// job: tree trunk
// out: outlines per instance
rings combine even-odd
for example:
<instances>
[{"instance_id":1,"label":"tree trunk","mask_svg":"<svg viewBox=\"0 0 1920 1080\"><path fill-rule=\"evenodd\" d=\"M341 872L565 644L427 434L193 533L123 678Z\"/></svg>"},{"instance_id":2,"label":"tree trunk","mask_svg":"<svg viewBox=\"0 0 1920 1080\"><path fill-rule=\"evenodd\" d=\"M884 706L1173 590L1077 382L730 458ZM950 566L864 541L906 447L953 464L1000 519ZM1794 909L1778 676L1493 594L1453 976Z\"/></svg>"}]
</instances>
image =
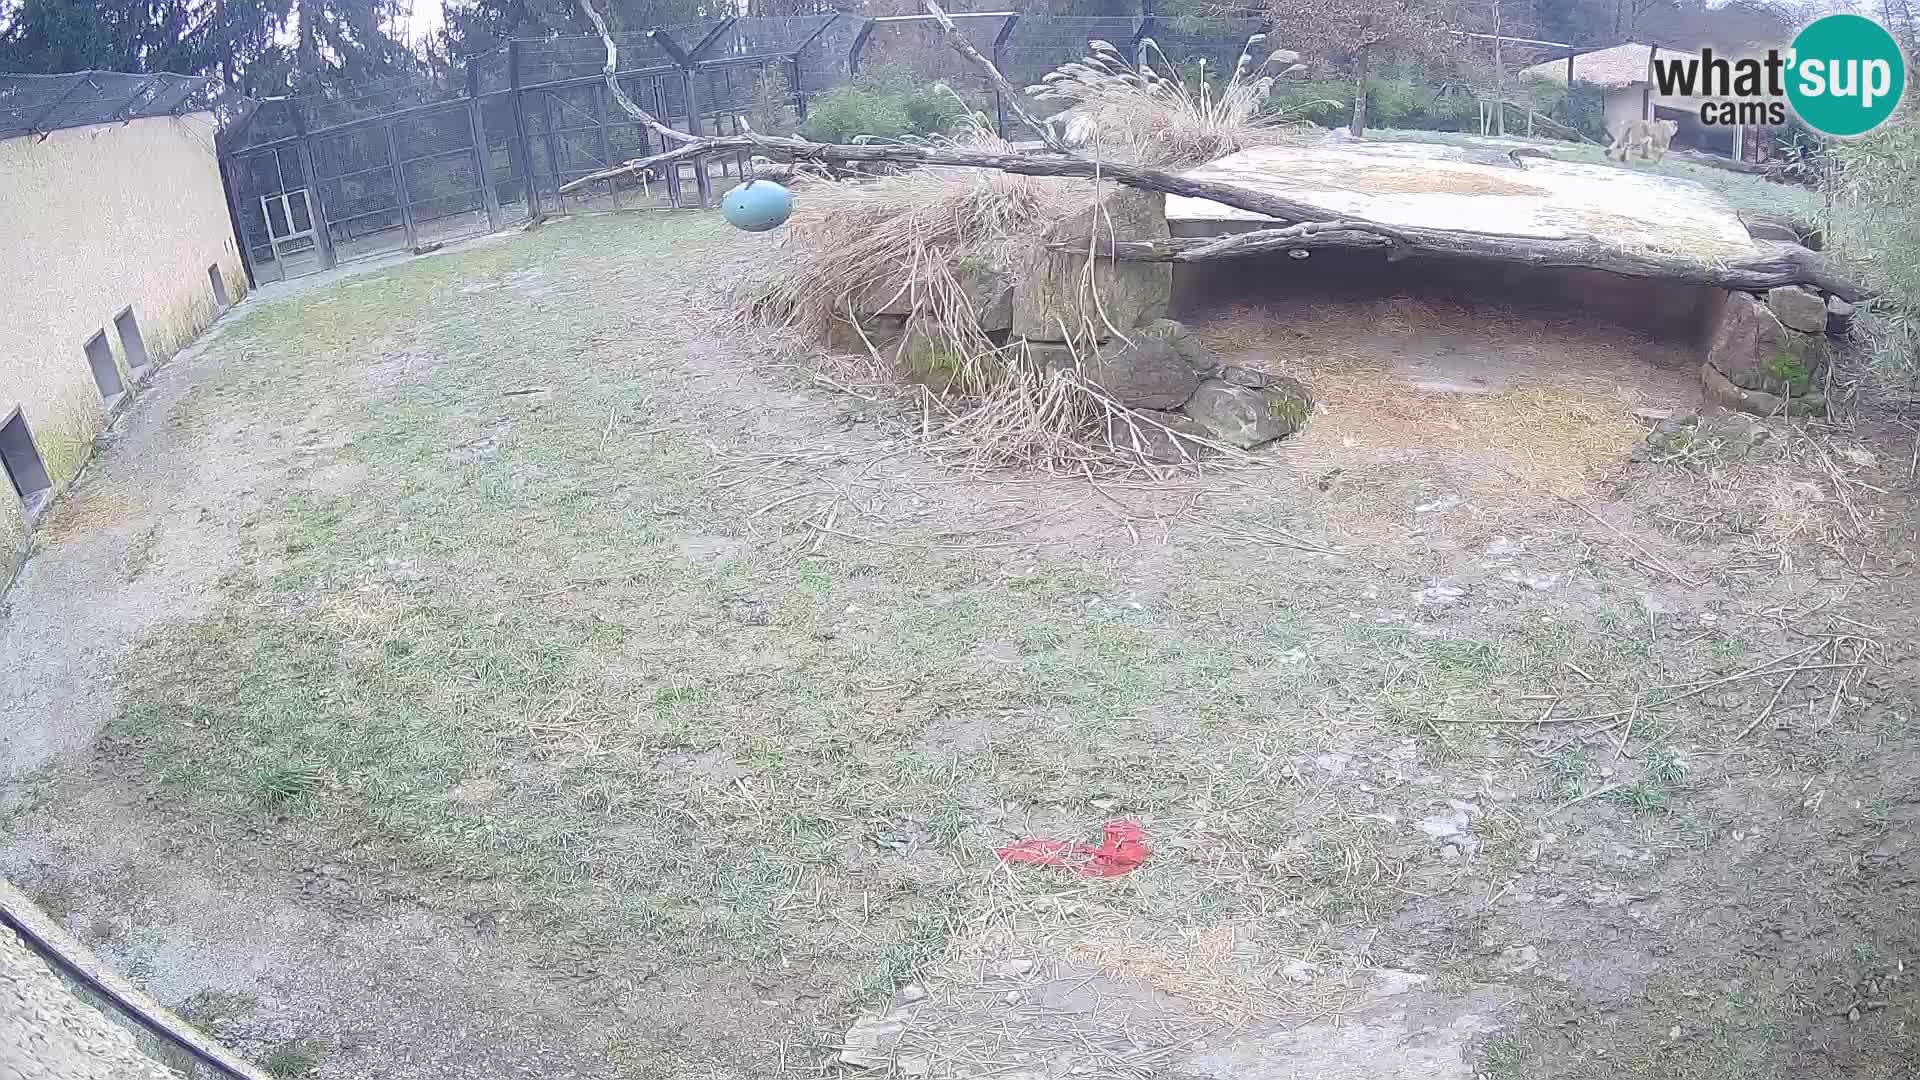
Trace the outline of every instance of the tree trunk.
<instances>
[{"instance_id":1,"label":"tree trunk","mask_svg":"<svg viewBox=\"0 0 1920 1080\"><path fill-rule=\"evenodd\" d=\"M1354 59L1355 74L1353 111L1349 129L1350 135L1355 138L1362 137L1367 118L1366 111L1366 85L1369 63L1368 46L1360 46L1356 51Z\"/></svg>"},{"instance_id":2,"label":"tree trunk","mask_svg":"<svg viewBox=\"0 0 1920 1080\"><path fill-rule=\"evenodd\" d=\"M1763 253L1741 259L1703 259L1623 246L1591 237L1543 237L1485 234L1412 226L1385 227L1369 222L1335 220L1312 222L1220 236L1139 241L1098 240L1097 252L1127 261L1196 262L1299 250L1336 249L1371 249L1394 255L1420 254L1525 265L1536 268L1576 268L1600 270L1618 275L1750 291L1796 284L1809 284L1851 301L1866 295L1857 283L1817 253L1793 244L1764 245Z\"/></svg>"},{"instance_id":3,"label":"tree trunk","mask_svg":"<svg viewBox=\"0 0 1920 1080\"><path fill-rule=\"evenodd\" d=\"M318 76L317 17L320 0L299 0L298 7L299 28L294 73L294 85L297 90L303 91L311 89Z\"/></svg>"},{"instance_id":4,"label":"tree trunk","mask_svg":"<svg viewBox=\"0 0 1920 1080\"><path fill-rule=\"evenodd\" d=\"M1493 0L1493 55L1495 98L1494 135L1505 136L1504 114L1505 110L1503 54L1501 37L1502 31L1502 0Z\"/></svg>"}]
</instances>

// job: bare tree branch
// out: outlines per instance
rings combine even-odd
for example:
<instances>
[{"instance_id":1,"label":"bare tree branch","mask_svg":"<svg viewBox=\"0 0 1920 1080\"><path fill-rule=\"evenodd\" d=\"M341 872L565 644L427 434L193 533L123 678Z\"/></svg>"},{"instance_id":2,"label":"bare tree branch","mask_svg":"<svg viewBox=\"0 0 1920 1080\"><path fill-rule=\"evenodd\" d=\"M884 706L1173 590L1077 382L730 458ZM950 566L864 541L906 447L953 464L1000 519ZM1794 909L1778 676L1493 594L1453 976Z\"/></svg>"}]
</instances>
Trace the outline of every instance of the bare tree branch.
<instances>
[{"instance_id":1,"label":"bare tree branch","mask_svg":"<svg viewBox=\"0 0 1920 1080\"><path fill-rule=\"evenodd\" d=\"M1058 153L1072 153L1050 126L1032 117L1021 104L1022 97L990 60L982 55L960 32L954 22L936 0L922 0L927 11L939 24L948 43L964 57L982 69L994 84L1006 105L1026 126L1037 134L1045 146Z\"/></svg>"},{"instance_id":2,"label":"bare tree branch","mask_svg":"<svg viewBox=\"0 0 1920 1080\"><path fill-rule=\"evenodd\" d=\"M1774 245L1760 257L1727 261L1633 248L1590 237L1549 238L1389 225L1347 215L1284 196L1128 164L1091 160L1067 154L995 154L915 144L830 144L756 133L711 137L695 136L664 125L627 98L616 82L617 50L606 24L588 0L576 0L607 44L606 81L624 110L677 147L566 183L560 193L703 155L746 150L777 159L838 164L882 162L923 166L991 169L1018 175L1106 179L1138 189L1204 199L1287 223L1282 227L1217 238L1108 243L1106 252L1121 259L1188 262L1271 251L1322 248L1378 248L1549 267L1584 267L1623 275L1739 289L1758 289L1798 283L1811 284L1851 302L1870 294L1833 263L1797 245ZM993 79L1025 122L1053 143L1052 134L1013 103L1013 90L994 66L958 34L936 0L922 0L947 31L950 42Z\"/></svg>"},{"instance_id":3,"label":"bare tree branch","mask_svg":"<svg viewBox=\"0 0 1920 1080\"><path fill-rule=\"evenodd\" d=\"M666 125L634 102L620 85L617 78L618 53L616 44L604 19L593 5L592 0L578 0L578 5L603 41L606 53L603 71L605 82L615 102L630 116L657 134L664 140L686 143L695 142L697 137Z\"/></svg>"}]
</instances>

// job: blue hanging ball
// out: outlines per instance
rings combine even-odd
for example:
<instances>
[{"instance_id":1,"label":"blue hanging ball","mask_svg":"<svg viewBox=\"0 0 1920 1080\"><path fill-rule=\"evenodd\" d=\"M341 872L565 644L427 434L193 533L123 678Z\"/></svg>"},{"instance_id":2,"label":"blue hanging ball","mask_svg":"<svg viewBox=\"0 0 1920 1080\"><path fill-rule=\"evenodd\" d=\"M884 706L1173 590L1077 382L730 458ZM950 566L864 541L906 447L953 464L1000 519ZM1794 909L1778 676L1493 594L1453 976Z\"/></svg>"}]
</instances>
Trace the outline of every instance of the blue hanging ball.
<instances>
[{"instance_id":1,"label":"blue hanging ball","mask_svg":"<svg viewBox=\"0 0 1920 1080\"><path fill-rule=\"evenodd\" d=\"M769 180L752 180L734 187L723 196L721 208L724 219L739 229L756 233L772 230L787 221L792 211L792 195L786 188Z\"/></svg>"}]
</instances>

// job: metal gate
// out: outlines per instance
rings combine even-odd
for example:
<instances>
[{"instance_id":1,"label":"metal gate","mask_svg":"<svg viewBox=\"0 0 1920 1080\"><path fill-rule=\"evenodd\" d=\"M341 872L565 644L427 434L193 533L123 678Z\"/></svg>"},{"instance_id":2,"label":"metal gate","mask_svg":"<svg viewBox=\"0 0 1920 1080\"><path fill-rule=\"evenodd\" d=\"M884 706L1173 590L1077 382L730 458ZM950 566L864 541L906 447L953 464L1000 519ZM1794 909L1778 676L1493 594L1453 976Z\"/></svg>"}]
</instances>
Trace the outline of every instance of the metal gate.
<instances>
[{"instance_id":1,"label":"metal gate","mask_svg":"<svg viewBox=\"0 0 1920 1080\"><path fill-rule=\"evenodd\" d=\"M420 251L527 219L528 206L510 117L504 115L505 95L424 104L309 132L287 98L263 103L262 110L278 106L285 115L251 120L226 137L230 144L244 141L249 131L268 136L264 144L230 151L225 163L235 222L256 282L281 281L357 260L403 251Z\"/></svg>"},{"instance_id":2,"label":"metal gate","mask_svg":"<svg viewBox=\"0 0 1920 1080\"><path fill-rule=\"evenodd\" d=\"M290 147L245 154L230 160L227 174L247 258L258 281L276 281L322 270L327 264L322 254L312 212L305 163L297 147Z\"/></svg>"}]
</instances>

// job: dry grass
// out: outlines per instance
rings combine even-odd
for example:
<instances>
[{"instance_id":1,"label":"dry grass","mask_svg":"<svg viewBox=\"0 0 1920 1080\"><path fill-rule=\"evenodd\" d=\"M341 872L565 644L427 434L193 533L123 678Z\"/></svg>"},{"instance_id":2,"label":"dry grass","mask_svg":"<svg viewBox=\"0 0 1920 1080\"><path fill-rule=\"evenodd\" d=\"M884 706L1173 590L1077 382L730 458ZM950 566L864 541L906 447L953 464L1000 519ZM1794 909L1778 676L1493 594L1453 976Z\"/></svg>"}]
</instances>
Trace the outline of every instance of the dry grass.
<instances>
[{"instance_id":1,"label":"dry grass","mask_svg":"<svg viewBox=\"0 0 1920 1080\"><path fill-rule=\"evenodd\" d=\"M742 292L738 311L748 321L779 326L814 341L858 333L865 354L805 352L818 382L895 405L902 432L951 465L968 468L1024 465L1073 473L1140 467L1144 463L1107 440L1105 420L1116 415L1149 426L1068 371L1044 370L1031 363L1022 344L998 345L981 330L979 280L1018 281L1021 254L1050 224L1102 198L1112 187L1073 180L1025 177L985 170L927 168L866 183L824 184L813 187L786 231L776 270ZM850 318L851 312L889 305L903 294L912 300L904 341L885 348ZM956 139L970 148L1005 154L1011 146L977 125Z\"/></svg>"},{"instance_id":2,"label":"dry grass","mask_svg":"<svg viewBox=\"0 0 1920 1080\"><path fill-rule=\"evenodd\" d=\"M1300 140L1304 129L1281 114L1262 112L1278 80L1305 72L1296 53L1278 49L1256 64L1253 51L1265 45L1265 34L1250 36L1228 80L1216 89L1208 79L1204 59L1197 78L1190 84L1151 38L1141 40L1139 63L1131 65L1108 41L1091 41L1087 56L1059 67L1026 91L1038 100L1069 103L1055 118L1069 142L1096 148L1102 156L1171 168L1201 165L1250 147ZM1158 53L1160 68L1150 59Z\"/></svg>"},{"instance_id":3,"label":"dry grass","mask_svg":"<svg viewBox=\"0 0 1920 1080\"><path fill-rule=\"evenodd\" d=\"M1480 458L1500 467L1487 475L1493 487L1519 485L1573 495L1620 462L1645 431L1630 415L1642 392L1614 357L1598 365L1536 347L1535 362L1504 391L1482 394L1442 394L1417 388L1383 351L1355 344L1356 327L1410 338L1434 328L1480 325L1485 333L1511 333L1515 321L1490 312L1463 312L1445 304L1399 298L1373 303L1277 311L1254 307L1238 308L1197 325L1198 332L1225 355L1267 343L1290 345L1283 370L1307 383L1324 412L1289 444L1291 458L1331 464L1352 459L1356 449L1436 452L1460 459ZM1578 343L1559 342L1553 349L1573 349Z\"/></svg>"},{"instance_id":4,"label":"dry grass","mask_svg":"<svg viewBox=\"0 0 1920 1080\"><path fill-rule=\"evenodd\" d=\"M1873 494L1889 483L1875 454L1841 428L1726 416L1703 422L1695 432L1657 449L1653 460L1628 474L1633 501L1664 532L1688 543L1728 545L1735 557L1722 565L1732 571L1787 574L1811 569L1824 559L1852 565L1875 539L1883 514Z\"/></svg>"}]
</instances>

